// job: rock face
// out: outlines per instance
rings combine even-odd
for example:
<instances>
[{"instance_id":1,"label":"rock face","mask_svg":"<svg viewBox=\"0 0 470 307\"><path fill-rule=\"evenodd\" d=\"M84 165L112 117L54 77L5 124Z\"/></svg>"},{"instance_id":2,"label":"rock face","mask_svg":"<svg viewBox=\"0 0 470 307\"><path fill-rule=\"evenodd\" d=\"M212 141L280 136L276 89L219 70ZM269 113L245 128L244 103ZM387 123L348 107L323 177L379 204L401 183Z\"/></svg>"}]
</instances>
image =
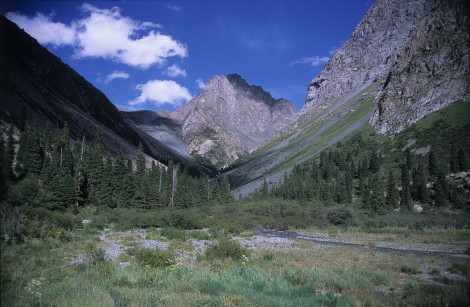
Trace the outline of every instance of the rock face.
<instances>
[{"instance_id":1,"label":"rock face","mask_svg":"<svg viewBox=\"0 0 470 307\"><path fill-rule=\"evenodd\" d=\"M316 115L342 97L361 91L370 84L377 81L381 89L375 97L375 113L370 123L379 131L396 133L430 113L455 102L470 99L470 51L469 35L470 29L469 2L465 0L448 0L444 1L434 0L378 0L368 11L353 32L350 38L341 48L336 51L320 73L309 85L305 103L299 114L299 121L303 122Z\"/></svg>"},{"instance_id":2,"label":"rock face","mask_svg":"<svg viewBox=\"0 0 470 307\"><path fill-rule=\"evenodd\" d=\"M208 173L209 170L201 166L163 144L129 123L121 115L116 107L109 101L105 95L88 82L71 68L50 52L12 22L0 14L0 119L5 120L17 120L24 109L28 123L37 120L40 127L44 128L47 122L53 129L56 125L62 127L66 121L69 126L72 139L79 140L84 136L88 141L92 141L98 129L102 130L104 147L113 152L118 152L121 148L126 155L134 156L137 152L137 147L140 141L150 158L165 162L170 160L187 165L193 172Z\"/></svg>"},{"instance_id":3,"label":"rock face","mask_svg":"<svg viewBox=\"0 0 470 307\"><path fill-rule=\"evenodd\" d=\"M291 122L296 111L292 103L284 99L276 100L259 86L250 86L238 75L233 74L226 76L215 76L207 84L203 92L183 107L175 112L177 117L182 118L181 125L184 139L188 145L188 152L198 154L209 159L213 164L226 165L238 158L240 154L248 153L262 145Z\"/></svg>"},{"instance_id":4,"label":"rock face","mask_svg":"<svg viewBox=\"0 0 470 307\"><path fill-rule=\"evenodd\" d=\"M235 160L241 155L249 152L259 147L285 128L295 120L296 111L294 106L291 102L281 98L277 100L259 86L250 86L238 74L231 74L227 76L215 76L207 84L202 93L179 109L174 112L157 112L159 117L170 119L180 125L183 139L187 145L187 152L194 157L201 156L209 160L213 164L223 168Z\"/></svg>"}]
</instances>

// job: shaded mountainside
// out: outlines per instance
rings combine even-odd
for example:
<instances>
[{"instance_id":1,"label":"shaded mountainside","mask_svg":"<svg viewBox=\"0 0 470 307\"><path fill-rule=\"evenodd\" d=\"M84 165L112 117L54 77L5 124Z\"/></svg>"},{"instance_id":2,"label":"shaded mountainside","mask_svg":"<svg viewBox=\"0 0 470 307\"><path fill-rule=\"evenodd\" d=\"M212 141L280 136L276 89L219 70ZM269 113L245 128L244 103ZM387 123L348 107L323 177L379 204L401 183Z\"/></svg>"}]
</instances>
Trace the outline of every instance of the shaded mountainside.
<instances>
[{"instance_id":1,"label":"shaded mountainside","mask_svg":"<svg viewBox=\"0 0 470 307\"><path fill-rule=\"evenodd\" d=\"M399 1L378 0L369 10L353 32L349 40L335 52L318 76L309 84L305 104L299 113L299 122L305 122L333 104L339 97L347 95L372 82L380 82L381 90L375 97L376 111L370 123L382 133L389 131L393 133L398 132L431 112L453 103L470 100L469 74L470 70L469 33L470 25L468 1L462 0L438 1L421 0Z\"/></svg>"},{"instance_id":2,"label":"shaded mountainside","mask_svg":"<svg viewBox=\"0 0 470 307\"><path fill-rule=\"evenodd\" d=\"M150 157L162 161L172 160L187 165L194 170L201 172L208 172L203 167L176 152L129 123L121 116L117 108L108 100L106 96L67 65L43 47L33 38L3 16L0 16L1 49L0 84L0 89L2 117L19 118L21 113L25 110L27 122L31 122L36 119L43 129L48 122L53 127L57 126L62 127L67 121L72 139L81 139L84 135L90 142L99 128L103 133L103 141L106 148L113 152L117 152L122 148L125 154L134 156L137 152L136 146L142 141L146 152Z\"/></svg>"},{"instance_id":3,"label":"shaded mountainside","mask_svg":"<svg viewBox=\"0 0 470 307\"><path fill-rule=\"evenodd\" d=\"M187 145L187 152L194 157L201 156L217 166L226 166L238 159L240 155L248 153L261 146L284 129L295 120L296 109L291 102L281 98L276 100L259 86L249 86L241 76L235 74L231 74L227 76L215 76L207 84L202 93L182 107L174 112L154 112L152 120L143 120L151 113L133 112L121 112L124 116L134 121L141 129L148 130L154 129L153 137L160 138L167 134L169 128L182 134L182 139ZM174 127L174 122L180 127Z\"/></svg>"}]
</instances>

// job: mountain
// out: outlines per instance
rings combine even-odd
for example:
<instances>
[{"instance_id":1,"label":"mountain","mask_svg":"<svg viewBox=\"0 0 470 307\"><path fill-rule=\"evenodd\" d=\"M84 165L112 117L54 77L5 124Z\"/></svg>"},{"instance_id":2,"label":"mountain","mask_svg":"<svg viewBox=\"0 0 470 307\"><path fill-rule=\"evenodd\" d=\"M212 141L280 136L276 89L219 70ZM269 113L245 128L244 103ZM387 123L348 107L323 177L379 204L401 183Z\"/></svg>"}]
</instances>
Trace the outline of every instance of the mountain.
<instances>
[{"instance_id":1,"label":"mountain","mask_svg":"<svg viewBox=\"0 0 470 307\"><path fill-rule=\"evenodd\" d=\"M356 93L373 84L379 85L379 91L374 95L376 110L370 122L381 133L389 132L396 133L430 113L453 103L470 99L470 51L469 35L470 29L469 2L465 0L432 1L426 0L393 1L387 0L378 0L367 12L346 43L334 53L331 59L309 85L305 103L299 114L299 122L304 122L332 106L338 98Z\"/></svg>"},{"instance_id":2,"label":"mountain","mask_svg":"<svg viewBox=\"0 0 470 307\"><path fill-rule=\"evenodd\" d=\"M227 173L236 197L246 195L262 187L265 180L269 183L283 181L284 174L293 170L294 166L316 157L322 150L352 135L358 130L373 135L366 125L371 124L377 132L397 135L427 115L448 106L470 101L469 2L460 0L439 1L417 0L378 0L368 11L354 30L349 40L333 54L330 60L308 86L305 104L297 114L297 124L295 128L270 142L231 166ZM455 140L455 135L466 135L460 126L445 134L448 140ZM421 137L422 148L434 148L443 152L435 143Z\"/></svg>"},{"instance_id":3,"label":"mountain","mask_svg":"<svg viewBox=\"0 0 470 307\"><path fill-rule=\"evenodd\" d=\"M1 50L0 59L0 105L1 115L3 120L19 118L24 110L28 123L37 120L40 127L44 128L48 122L53 129L56 125L62 127L66 121L69 125L71 137L76 140L84 136L88 141L92 141L98 129L102 129L104 146L112 152L117 152L121 149L128 155L135 156L139 142L143 143L145 151L150 157L164 162L170 160L187 165L192 171L207 173L208 170L163 144L127 121L121 115L116 107L108 100L106 96L67 65L55 56L12 22L0 15L0 28Z\"/></svg>"},{"instance_id":4,"label":"mountain","mask_svg":"<svg viewBox=\"0 0 470 307\"><path fill-rule=\"evenodd\" d=\"M168 136L168 128L176 132L170 138L175 142L174 136L180 133L187 149L178 144L180 152L185 151L194 157L201 157L220 167L226 166L237 159L242 155L250 152L264 144L294 121L296 112L294 105L289 101L281 98L276 100L259 86L251 86L240 76L236 74L232 74L225 76L214 76L206 85L202 93L179 109L173 112L120 112L127 118L131 120L143 130L154 130L154 137L158 138Z\"/></svg>"}]
</instances>

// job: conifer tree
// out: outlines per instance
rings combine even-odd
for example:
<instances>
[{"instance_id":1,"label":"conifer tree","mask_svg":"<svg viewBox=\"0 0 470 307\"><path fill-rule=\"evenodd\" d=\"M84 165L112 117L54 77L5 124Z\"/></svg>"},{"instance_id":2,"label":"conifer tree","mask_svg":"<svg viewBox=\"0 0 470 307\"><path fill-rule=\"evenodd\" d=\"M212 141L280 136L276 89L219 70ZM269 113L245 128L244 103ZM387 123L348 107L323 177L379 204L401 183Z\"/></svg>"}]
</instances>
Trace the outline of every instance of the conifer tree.
<instances>
[{"instance_id":1,"label":"conifer tree","mask_svg":"<svg viewBox=\"0 0 470 307\"><path fill-rule=\"evenodd\" d=\"M411 196L410 189L410 180L409 176L408 167L406 163L402 165L401 172L401 181L402 185L401 198L401 207L403 211L411 212L413 207L412 206Z\"/></svg>"},{"instance_id":2,"label":"conifer tree","mask_svg":"<svg viewBox=\"0 0 470 307\"><path fill-rule=\"evenodd\" d=\"M261 189L261 195L262 199L266 199L268 197L269 191L268 186L266 180L266 178L264 178L263 183Z\"/></svg>"},{"instance_id":3,"label":"conifer tree","mask_svg":"<svg viewBox=\"0 0 470 307\"><path fill-rule=\"evenodd\" d=\"M233 198L231 194L230 185L228 178L226 174L222 174L222 178L220 186L220 200L225 204L230 202L234 199Z\"/></svg>"},{"instance_id":4,"label":"conifer tree","mask_svg":"<svg viewBox=\"0 0 470 307\"><path fill-rule=\"evenodd\" d=\"M80 154L78 160L77 175L76 179L75 202L75 206L81 206L85 205L88 196L87 193L87 180L85 170L85 161L84 157L85 145L85 136L83 136L81 146L78 146L76 142L75 146L80 148Z\"/></svg>"},{"instance_id":5,"label":"conifer tree","mask_svg":"<svg viewBox=\"0 0 470 307\"><path fill-rule=\"evenodd\" d=\"M439 166L436 155L433 149L431 148L428 159L428 164L429 176L430 174L431 178L435 178L438 175L439 171Z\"/></svg>"},{"instance_id":6,"label":"conifer tree","mask_svg":"<svg viewBox=\"0 0 470 307\"><path fill-rule=\"evenodd\" d=\"M448 189L446 179L443 171L439 171L437 175L436 181L434 184L434 195L435 205L439 206L443 206L447 205L447 195L448 195L447 191Z\"/></svg>"},{"instance_id":7,"label":"conifer tree","mask_svg":"<svg viewBox=\"0 0 470 307\"><path fill-rule=\"evenodd\" d=\"M398 191L396 187L396 184L393 172L391 170L389 173L389 177L387 183L387 192L386 203L387 207L392 208L392 209L396 208L399 202L399 196Z\"/></svg>"},{"instance_id":8,"label":"conifer tree","mask_svg":"<svg viewBox=\"0 0 470 307\"><path fill-rule=\"evenodd\" d=\"M458 156L459 170L462 171L468 171L470 168L469 158L467 156L465 152L461 146L460 145L458 152Z\"/></svg>"},{"instance_id":9,"label":"conifer tree","mask_svg":"<svg viewBox=\"0 0 470 307\"><path fill-rule=\"evenodd\" d=\"M62 130L61 138L59 146L60 146L60 167L64 174L68 174L72 175L73 173L73 158L72 153L70 149L70 143L69 128L67 123L66 121Z\"/></svg>"},{"instance_id":10,"label":"conifer tree","mask_svg":"<svg viewBox=\"0 0 470 307\"><path fill-rule=\"evenodd\" d=\"M383 189L382 188L382 183L380 178L378 175L374 175L372 179L371 186L371 192L369 200L370 204L370 206L369 206L375 214L377 214L381 215L386 213L386 203Z\"/></svg>"},{"instance_id":11,"label":"conifer tree","mask_svg":"<svg viewBox=\"0 0 470 307\"><path fill-rule=\"evenodd\" d=\"M413 160L411 154L411 152L409 148L408 147L405 151L405 162L407 170L409 171L413 169Z\"/></svg>"},{"instance_id":12,"label":"conifer tree","mask_svg":"<svg viewBox=\"0 0 470 307\"><path fill-rule=\"evenodd\" d=\"M450 152L450 162L449 166L450 168L450 172L455 173L459 171L459 157L458 153L455 149L455 148L454 144L452 144Z\"/></svg>"},{"instance_id":13,"label":"conifer tree","mask_svg":"<svg viewBox=\"0 0 470 307\"><path fill-rule=\"evenodd\" d=\"M52 137L51 128L49 122L47 122L46 125L43 135L43 148L44 152L48 152L48 153L52 152Z\"/></svg>"},{"instance_id":14,"label":"conifer tree","mask_svg":"<svg viewBox=\"0 0 470 307\"><path fill-rule=\"evenodd\" d=\"M426 177L424 171L424 167L422 163L421 161L413 174L413 178L412 195L414 200L420 201L424 203L428 201L429 201L427 188L426 187Z\"/></svg>"},{"instance_id":15,"label":"conifer tree","mask_svg":"<svg viewBox=\"0 0 470 307\"><path fill-rule=\"evenodd\" d=\"M378 155L374 152L371 152L370 157L370 165L369 170L374 174L378 172L380 168L380 163Z\"/></svg>"},{"instance_id":16,"label":"conifer tree","mask_svg":"<svg viewBox=\"0 0 470 307\"><path fill-rule=\"evenodd\" d=\"M5 148L3 140L3 138L0 138L0 201L3 199L6 194L7 190L7 187L5 181L4 168L5 170L4 164Z\"/></svg>"},{"instance_id":17,"label":"conifer tree","mask_svg":"<svg viewBox=\"0 0 470 307\"><path fill-rule=\"evenodd\" d=\"M2 151L4 154L2 158L3 166L2 170L1 170L3 174L5 186L9 186L11 181L12 181L14 176L13 173L13 164L14 152L15 140L13 136L13 126L10 126L8 130L7 135L6 145L4 151ZM2 139L2 143L3 145L3 141Z\"/></svg>"}]
</instances>

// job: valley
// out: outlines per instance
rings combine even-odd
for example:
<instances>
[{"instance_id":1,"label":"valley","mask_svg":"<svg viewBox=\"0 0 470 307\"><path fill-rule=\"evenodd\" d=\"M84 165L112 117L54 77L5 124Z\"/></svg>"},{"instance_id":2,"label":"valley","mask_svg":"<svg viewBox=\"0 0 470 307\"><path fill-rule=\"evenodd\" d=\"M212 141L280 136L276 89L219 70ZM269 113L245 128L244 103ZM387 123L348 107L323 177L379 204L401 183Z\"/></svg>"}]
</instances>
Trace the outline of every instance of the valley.
<instances>
[{"instance_id":1,"label":"valley","mask_svg":"<svg viewBox=\"0 0 470 307\"><path fill-rule=\"evenodd\" d=\"M281 97L279 89L250 84L239 73L222 74L217 65L203 68L212 74L205 82L188 70L182 64L191 61L185 45L173 40L161 25L122 17L120 8L100 9L84 3L82 13L90 17L70 24L54 23L75 35L74 45L41 45L39 39L0 14L0 137L1 299L1 306L465 306L470 300L470 21L468 1L376 0L340 48L330 49L330 57L301 58L285 64L293 71L299 64L324 67L305 88L305 100L301 108ZM59 48L75 48L71 62L83 60L89 21L95 17L129 26L123 40L130 46L157 38L169 44L157 54L134 57L131 48L89 57L96 63L110 59L117 68L133 66L132 74L147 73L158 79L142 81L127 71L115 70L106 77L104 70L95 73L96 83L111 93L120 90L119 81L141 95L126 102L129 110L123 109L53 53ZM195 79L191 92L177 82L190 77ZM140 110L151 101L158 110ZM139 52L154 50L147 43ZM157 108L171 103L172 111ZM168 6L174 14L187 13ZM54 18L37 14L38 20ZM315 40L310 32L304 40ZM108 48L122 42L117 38Z\"/></svg>"}]
</instances>

